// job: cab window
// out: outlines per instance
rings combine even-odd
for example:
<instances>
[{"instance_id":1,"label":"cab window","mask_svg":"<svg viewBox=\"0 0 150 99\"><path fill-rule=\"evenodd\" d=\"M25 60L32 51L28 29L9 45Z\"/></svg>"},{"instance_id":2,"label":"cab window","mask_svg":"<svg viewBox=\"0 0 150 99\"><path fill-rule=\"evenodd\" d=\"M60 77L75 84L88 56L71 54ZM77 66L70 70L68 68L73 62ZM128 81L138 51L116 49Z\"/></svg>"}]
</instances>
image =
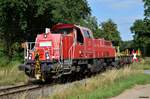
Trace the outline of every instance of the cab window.
<instances>
[{"instance_id":1,"label":"cab window","mask_svg":"<svg viewBox=\"0 0 150 99\"><path fill-rule=\"evenodd\" d=\"M82 43L80 44L84 43L84 39L82 34L79 28L76 28L77 34L77 42Z\"/></svg>"},{"instance_id":2,"label":"cab window","mask_svg":"<svg viewBox=\"0 0 150 99\"><path fill-rule=\"evenodd\" d=\"M84 36L84 37L91 38L89 31L85 30L83 30Z\"/></svg>"}]
</instances>

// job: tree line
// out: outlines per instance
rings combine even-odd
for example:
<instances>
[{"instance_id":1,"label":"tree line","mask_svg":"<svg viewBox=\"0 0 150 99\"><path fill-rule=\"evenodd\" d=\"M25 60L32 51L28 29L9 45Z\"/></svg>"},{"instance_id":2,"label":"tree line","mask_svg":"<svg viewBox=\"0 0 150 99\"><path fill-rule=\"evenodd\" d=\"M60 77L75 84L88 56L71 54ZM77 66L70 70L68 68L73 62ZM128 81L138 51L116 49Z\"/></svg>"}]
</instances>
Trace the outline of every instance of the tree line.
<instances>
[{"instance_id":1,"label":"tree line","mask_svg":"<svg viewBox=\"0 0 150 99\"><path fill-rule=\"evenodd\" d=\"M23 51L20 47L20 43L21 43L25 41L34 41L37 34L44 32L46 26L47 27L52 27L54 24L59 23L72 23L90 28L93 32L95 37L98 38L105 38L105 39L113 41L116 45L122 45L126 44L130 47L139 48L144 49L142 48L148 47L149 49L150 41L150 1L148 0L143 0L145 11L144 9L145 15L144 13L145 18L143 19L136 20L133 24L131 28L131 31L134 35L134 39L135 40L126 42L123 44L120 36L120 32L118 30L117 25L113 20L109 19L107 21L100 23L98 23L96 18L95 17L91 15L91 9L87 1L85 0L0 0L0 42L1 51L3 46L3 51L10 59L16 55L17 55Z\"/></svg>"},{"instance_id":2,"label":"tree line","mask_svg":"<svg viewBox=\"0 0 150 99\"><path fill-rule=\"evenodd\" d=\"M44 32L45 28L46 27L50 27L57 23L72 23L84 26L90 28L93 32L95 37L97 38L99 37L104 38L108 40L116 41L118 44L121 40L120 35L119 36L119 31L117 29L117 24L114 23L111 19L107 21L100 24L98 24L97 19L91 15L91 9L87 1L85 0L0 0L0 39L3 46L4 52L10 59L16 55L17 55L22 52L22 49L19 47L21 42L28 41L34 41L37 34Z\"/></svg>"}]
</instances>

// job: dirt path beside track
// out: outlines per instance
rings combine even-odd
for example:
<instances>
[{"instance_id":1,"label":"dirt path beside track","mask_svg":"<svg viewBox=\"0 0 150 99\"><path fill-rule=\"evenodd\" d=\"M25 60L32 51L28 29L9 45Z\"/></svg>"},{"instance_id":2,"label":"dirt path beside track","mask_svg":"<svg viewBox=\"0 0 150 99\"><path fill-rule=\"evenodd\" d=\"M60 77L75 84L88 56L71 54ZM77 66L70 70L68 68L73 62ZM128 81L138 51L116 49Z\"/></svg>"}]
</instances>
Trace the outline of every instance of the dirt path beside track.
<instances>
[{"instance_id":1,"label":"dirt path beside track","mask_svg":"<svg viewBox=\"0 0 150 99\"><path fill-rule=\"evenodd\" d=\"M148 85L138 85L131 89L128 89L119 95L115 97L109 98L112 99L150 99L150 84L146 84Z\"/></svg>"}]
</instances>

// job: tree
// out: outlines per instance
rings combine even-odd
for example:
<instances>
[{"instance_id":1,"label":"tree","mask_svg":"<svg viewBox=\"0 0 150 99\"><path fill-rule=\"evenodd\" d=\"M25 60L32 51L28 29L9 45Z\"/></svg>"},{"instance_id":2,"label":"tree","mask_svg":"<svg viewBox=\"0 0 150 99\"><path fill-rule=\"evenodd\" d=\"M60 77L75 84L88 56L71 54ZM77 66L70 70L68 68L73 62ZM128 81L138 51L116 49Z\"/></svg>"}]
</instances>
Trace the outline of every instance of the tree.
<instances>
[{"instance_id":1,"label":"tree","mask_svg":"<svg viewBox=\"0 0 150 99\"><path fill-rule=\"evenodd\" d=\"M145 8L144 12L145 18L143 19L135 20L135 23L134 21L132 28L131 26L131 31L134 35L134 40L136 47L140 47L144 48L144 46L147 46L145 45L150 44L150 1L148 0L143 0L144 4L144 8Z\"/></svg>"},{"instance_id":2,"label":"tree","mask_svg":"<svg viewBox=\"0 0 150 99\"><path fill-rule=\"evenodd\" d=\"M63 11L65 18L69 19L67 21L67 23L75 23L79 24L80 23L80 19L85 19L89 16L90 16L91 9L90 9L89 5L88 5L86 0L63 0L65 5L66 5L65 8L66 6L65 10L65 14Z\"/></svg>"},{"instance_id":3,"label":"tree","mask_svg":"<svg viewBox=\"0 0 150 99\"><path fill-rule=\"evenodd\" d=\"M114 42L116 46L117 45L120 45L121 41L120 33L119 32L117 28L117 24L115 24L110 18L108 21L104 22L101 23L102 37L108 40L110 40Z\"/></svg>"},{"instance_id":4,"label":"tree","mask_svg":"<svg viewBox=\"0 0 150 99\"><path fill-rule=\"evenodd\" d=\"M69 23L74 22L75 22L81 19L85 19L86 16L90 15L90 8L88 5L86 0L78 0L80 1L74 0L0 0L0 22L1 20L0 27L0 36L5 44L5 50L7 54L11 57L12 55L14 46L23 40L32 41L34 41L35 37L38 33L44 32L45 27L50 27L55 24L59 22Z\"/></svg>"},{"instance_id":5,"label":"tree","mask_svg":"<svg viewBox=\"0 0 150 99\"><path fill-rule=\"evenodd\" d=\"M120 50L123 51L125 51L127 49L131 51L131 49L135 48L134 47L134 46L133 42L134 44L133 40L128 40L130 41L122 41L120 46Z\"/></svg>"},{"instance_id":6,"label":"tree","mask_svg":"<svg viewBox=\"0 0 150 99\"><path fill-rule=\"evenodd\" d=\"M136 48L141 48L143 52L145 48L149 43L150 45L150 22L149 24L150 20L149 22L148 19L143 19L145 20L140 19L138 20L137 20L134 22L132 27L131 28L131 32L134 33L134 41L133 39L135 47Z\"/></svg>"},{"instance_id":7,"label":"tree","mask_svg":"<svg viewBox=\"0 0 150 99\"><path fill-rule=\"evenodd\" d=\"M138 19L140 20L137 20L134 22L132 27L131 28L131 32L135 34L134 36L134 40L138 40L143 39L142 44L146 44L149 43L149 39L148 40L144 40L144 38L149 38L150 37L150 24L148 20L149 19L143 19L145 20Z\"/></svg>"},{"instance_id":8,"label":"tree","mask_svg":"<svg viewBox=\"0 0 150 99\"><path fill-rule=\"evenodd\" d=\"M131 26L131 31L134 35L134 41L133 39L134 43L134 44L136 48L141 48L144 52L144 48L148 45L150 44L150 1L148 0L143 0L144 4L144 8L145 8L144 12L145 18L143 19L135 20L135 23L134 21L132 28Z\"/></svg>"},{"instance_id":9,"label":"tree","mask_svg":"<svg viewBox=\"0 0 150 99\"><path fill-rule=\"evenodd\" d=\"M148 49L147 46L150 45L150 20L146 18L144 19L143 20L141 19L137 20L134 22L132 28L131 26L131 31L134 35L134 41L133 39L134 44L134 48L140 48L144 54L145 55L149 55L147 53L149 52L145 50Z\"/></svg>"},{"instance_id":10,"label":"tree","mask_svg":"<svg viewBox=\"0 0 150 99\"><path fill-rule=\"evenodd\" d=\"M144 8L145 8L144 12L146 12L144 14L147 19L150 19L150 0L143 0L144 4Z\"/></svg>"}]
</instances>

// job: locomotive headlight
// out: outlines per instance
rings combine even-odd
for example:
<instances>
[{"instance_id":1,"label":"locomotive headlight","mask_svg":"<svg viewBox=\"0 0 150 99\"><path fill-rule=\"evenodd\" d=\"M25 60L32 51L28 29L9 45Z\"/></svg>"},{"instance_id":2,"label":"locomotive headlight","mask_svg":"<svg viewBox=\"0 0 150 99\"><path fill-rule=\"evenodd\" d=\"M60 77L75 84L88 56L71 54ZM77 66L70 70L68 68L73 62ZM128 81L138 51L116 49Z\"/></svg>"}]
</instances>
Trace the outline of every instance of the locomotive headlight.
<instances>
[{"instance_id":1,"label":"locomotive headlight","mask_svg":"<svg viewBox=\"0 0 150 99\"><path fill-rule=\"evenodd\" d=\"M44 38L47 38L47 34L44 34Z\"/></svg>"},{"instance_id":2,"label":"locomotive headlight","mask_svg":"<svg viewBox=\"0 0 150 99\"><path fill-rule=\"evenodd\" d=\"M29 57L29 60L33 59L31 58L33 57Z\"/></svg>"},{"instance_id":3,"label":"locomotive headlight","mask_svg":"<svg viewBox=\"0 0 150 99\"><path fill-rule=\"evenodd\" d=\"M50 58L49 53L47 51L45 55L47 60L51 59Z\"/></svg>"},{"instance_id":4,"label":"locomotive headlight","mask_svg":"<svg viewBox=\"0 0 150 99\"><path fill-rule=\"evenodd\" d=\"M49 55L48 57L47 55L46 59L50 59Z\"/></svg>"},{"instance_id":5,"label":"locomotive headlight","mask_svg":"<svg viewBox=\"0 0 150 99\"><path fill-rule=\"evenodd\" d=\"M32 58L32 54L30 52L29 55L28 59L31 60Z\"/></svg>"}]
</instances>

